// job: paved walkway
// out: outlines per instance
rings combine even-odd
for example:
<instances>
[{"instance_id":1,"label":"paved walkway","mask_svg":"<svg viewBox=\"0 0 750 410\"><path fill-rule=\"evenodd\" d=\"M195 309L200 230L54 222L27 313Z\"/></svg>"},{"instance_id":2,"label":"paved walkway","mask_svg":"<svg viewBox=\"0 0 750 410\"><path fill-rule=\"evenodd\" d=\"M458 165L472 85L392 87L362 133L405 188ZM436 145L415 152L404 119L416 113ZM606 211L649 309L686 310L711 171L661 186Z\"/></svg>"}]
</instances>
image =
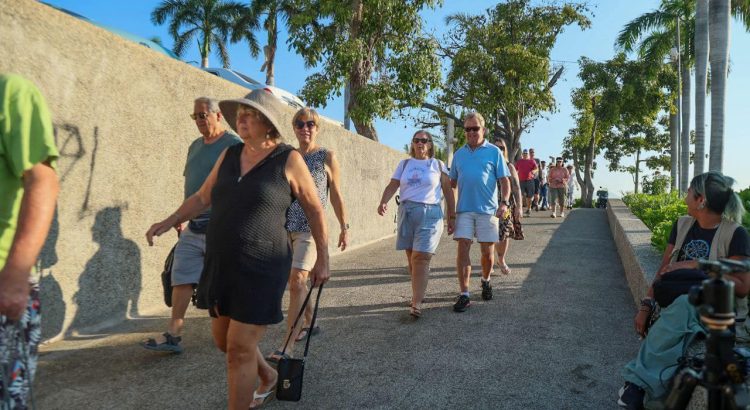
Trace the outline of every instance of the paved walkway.
<instances>
[{"instance_id":1,"label":"paved walkway","mask_svg":"<svg viewBox=\"0 0 750 410\"><path fill-rule=\"evenodd\" d=\"M332 260L333 279L325 289L320 313L321 335L313 338L305 376L303 400L299 404L273 402L265 408L344 409L379 408L616 409L616 393L622 382L619 372L624 363L636 354L638 343L631 326L634 308L604 213L599 210L575 210L564 219L553 219L541 212L525 220L526 241L512 242L509 261L513 274L494 277L495 299L486 303L480 300L478 275L472 277L473 307L459 315L450 309L457 291L454 263L455 243L445 237L434 260L423 317L415 322L406 313L411 288L402 253L394 251L394 239L385 240L363 249L344 253ZM34 391L39 409L224 409L227 403L223 355L212 346L208 319L203 312L191 308L184 341L186 353L176 356L154 354L139 347L137 342L163 330L168 315L131 320L90 339L61 341L45 347ZM283 332L280 324L269 329L261 350L270 351ZM476 269L479 259L477 245L471 255Z\"/></svg>"}]
</instances>

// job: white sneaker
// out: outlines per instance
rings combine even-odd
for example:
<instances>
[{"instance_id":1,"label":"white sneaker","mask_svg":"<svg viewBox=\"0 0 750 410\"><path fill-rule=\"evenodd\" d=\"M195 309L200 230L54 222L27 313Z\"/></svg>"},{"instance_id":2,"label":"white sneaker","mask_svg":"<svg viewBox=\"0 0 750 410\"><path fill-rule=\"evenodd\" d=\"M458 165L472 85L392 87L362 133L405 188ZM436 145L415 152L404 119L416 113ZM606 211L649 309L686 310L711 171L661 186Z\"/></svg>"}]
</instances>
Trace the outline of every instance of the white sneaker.
<instances>
[{"instance_id":1,"label":"white sneaker","mask_svg":"<svg viewBox=\"0 0 750 410\"><path fill-rule=\"evenodd\" d=\"M561 218L565 216L565 213L563 212L561 212L560 216Z\"/></svg>"}]
</instances>

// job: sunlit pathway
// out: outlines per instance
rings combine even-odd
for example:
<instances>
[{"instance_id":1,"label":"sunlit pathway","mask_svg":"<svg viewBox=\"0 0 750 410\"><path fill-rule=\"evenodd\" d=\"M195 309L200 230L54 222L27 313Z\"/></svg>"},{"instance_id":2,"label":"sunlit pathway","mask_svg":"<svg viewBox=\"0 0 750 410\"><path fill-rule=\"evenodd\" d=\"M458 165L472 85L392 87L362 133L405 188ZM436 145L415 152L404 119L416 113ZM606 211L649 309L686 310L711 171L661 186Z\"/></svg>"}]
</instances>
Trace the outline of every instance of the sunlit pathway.
<instances>
[{"instance_id":1,"label":"sunlit pathway","mask_svg":"<svg viewBox=\"0 0 750 410\"><path fill-rule=\"evenodd\" d=\"M402 253L393 250L395 240L391 239L333 258L333 279L325 289L320 315L321 335L313 338L304 381L303 399L299 404L272 402L266 408L390 408L615 409L620 367L637 352L638 343L631 326L634 307L603 211L577 209L561 221L541 212L525 220L526 241L512 242L509 261L513 273L508 277L494 276L495 297L491 302L480 301L478 276L472 277L473 305L466 313L456 314L450 309L458 289L454 269L455 243L445 236L435 258L422 319L414 321L406 312L411 288ZM141 349L137 341L162 330L166 316L135 319L86 340L64 341L45 347L34 392L39 409L101 408L220 409L227 407L223 356L212 346L208 320L202 311L193 310L184 339L185 354L167 357ZM262 350L271 351L282 330L281 326L270 328ZM473 247L472 262L478 267L478 246Z\"/></svg>"}]
</instances>

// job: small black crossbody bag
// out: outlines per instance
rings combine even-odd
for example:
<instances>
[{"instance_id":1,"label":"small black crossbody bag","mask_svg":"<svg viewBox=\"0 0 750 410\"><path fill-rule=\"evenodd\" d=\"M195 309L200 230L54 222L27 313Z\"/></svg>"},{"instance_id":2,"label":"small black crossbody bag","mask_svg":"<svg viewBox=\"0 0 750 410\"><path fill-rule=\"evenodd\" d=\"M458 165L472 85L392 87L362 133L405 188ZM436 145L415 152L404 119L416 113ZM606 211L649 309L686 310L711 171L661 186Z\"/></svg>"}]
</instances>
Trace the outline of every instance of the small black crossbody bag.
<instances>
[{"instance_id":1,"label":"small black crossbody bag","mask_svg":"<svg viewBox=\"0 0 750 410\"><path fill-rule=\"evenodd\" d=\"M299 401L301 398L303 377L305 362L308 352L313 328L314 330L323 285L321 283L317 295L310 329L307 334L307 338L303 358L288 358L284 356L288 345L294 332L291 331L282 351L282 357L277 364L278 378L276 392L276 398L280 401ZM306 307L309 302L314 286L311 286L299 313L291 329L295 329L300 319L303 315Z\"/></svg>"}]
</instances>

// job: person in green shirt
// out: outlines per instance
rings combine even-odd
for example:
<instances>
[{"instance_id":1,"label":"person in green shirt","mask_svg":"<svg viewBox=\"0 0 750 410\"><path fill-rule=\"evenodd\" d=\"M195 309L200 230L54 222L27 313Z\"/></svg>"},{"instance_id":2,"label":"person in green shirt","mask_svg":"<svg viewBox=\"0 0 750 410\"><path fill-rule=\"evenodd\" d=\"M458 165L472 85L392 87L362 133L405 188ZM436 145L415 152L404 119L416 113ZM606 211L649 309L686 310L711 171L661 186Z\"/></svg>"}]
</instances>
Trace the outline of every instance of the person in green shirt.
<instances>
[{"instance_id":1,"label":"person in green shirt","mask_svg":"<svg viewBox=\"0 0 750 410\"><path fill-rule=\"evenodd\" d=\"M52 220L59 187L55 169L58 152L55 146L51 119L45 100L33 83L17 75L0 74L0 373L0 398L3 409L27 408L28 397L36 366L38 347L41 337L41 325L38 277L32 270L46 238Z\"/></svg>"}]
</instances>

